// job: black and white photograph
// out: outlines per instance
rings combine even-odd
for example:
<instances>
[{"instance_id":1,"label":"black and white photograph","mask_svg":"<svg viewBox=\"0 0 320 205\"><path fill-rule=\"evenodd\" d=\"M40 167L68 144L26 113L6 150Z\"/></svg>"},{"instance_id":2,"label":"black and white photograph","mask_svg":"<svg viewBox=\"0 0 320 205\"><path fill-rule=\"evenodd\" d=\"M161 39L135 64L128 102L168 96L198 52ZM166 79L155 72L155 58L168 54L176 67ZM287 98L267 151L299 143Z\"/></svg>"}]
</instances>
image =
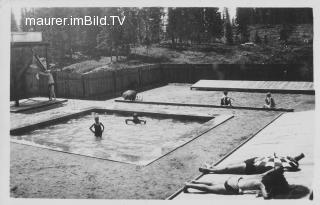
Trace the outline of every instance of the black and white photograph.
<instances>
[{"instance_id":1,"label":"black and white photograph","mask_svg":"<svg viewBox=\"0 0 320 205\"><path fill-rule=\"evenodd\" d=\"M8 80L0 85L6 86L8 95L3 95L4 108L8 113L4 119L9 126L1 130L3 140L7 140L8 164L3 169L7 169L7 191L2 195L10 201L22 199L174 200L180 204L184 200L209 201L213 203L220 200L250 200L253 204L266 200L272 201L287 200L304 203L317 201L316 168L317 155L316 124L316 87L318 59L316 25L319 8L310 4L270 6L245 4L237 5L181 3L175 6L142 3L138 5L92 4L46 4L21 3L17 0L2 2L10 17L1 20L7 22L9 31L3 45L9 45L5 53L7 63L1 68L8 71L1 77Z\"/></svg>"}]
</instances>

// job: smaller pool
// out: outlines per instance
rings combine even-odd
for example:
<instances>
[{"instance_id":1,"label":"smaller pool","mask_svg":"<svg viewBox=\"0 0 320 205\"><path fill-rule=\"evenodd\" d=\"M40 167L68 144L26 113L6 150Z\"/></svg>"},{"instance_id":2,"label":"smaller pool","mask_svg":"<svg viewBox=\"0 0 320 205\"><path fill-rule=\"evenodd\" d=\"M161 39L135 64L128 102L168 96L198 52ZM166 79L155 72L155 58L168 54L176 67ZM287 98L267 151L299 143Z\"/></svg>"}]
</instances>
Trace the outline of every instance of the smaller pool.
<instances>
[{"instance_id":1,"label":"smaller pool","mask_svg":"<svg viewBox=\"0 0 320 205\"><path fill-rule=\"evenodd\" d=\"M101 139L96 138L91 132L89 128L94 122L92 113L70 119L64 122L46 126L42 128L33 130L17 135L12 135L12 141L56 150L116 161L141 165L146 165L169 152L198 136L199 132L195 132L208 120L199 119L187 120L180 120L162 117L139 117L148 122L145 124L132 124L126 125L124 120L132 117L128 115L99 112L100 120L105 126L105 131Z\"/></svg>"}]
</instances>

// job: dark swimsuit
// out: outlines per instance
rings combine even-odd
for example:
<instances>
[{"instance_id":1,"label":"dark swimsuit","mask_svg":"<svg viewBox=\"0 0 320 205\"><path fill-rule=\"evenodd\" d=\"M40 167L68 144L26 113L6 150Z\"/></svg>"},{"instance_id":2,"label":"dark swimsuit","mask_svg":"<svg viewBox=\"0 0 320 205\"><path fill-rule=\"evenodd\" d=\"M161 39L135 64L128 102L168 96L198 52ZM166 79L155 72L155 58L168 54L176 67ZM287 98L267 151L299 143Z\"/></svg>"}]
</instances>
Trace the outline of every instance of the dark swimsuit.
<instances>
[{"instance_id":1,"label":"dark swimsuit","mask_svg":"<svg viewBox=\"0 0 320 205\"><path fill-rule=\"evenodd\" d=\"M248 159L243 162L246 164L245 173L248 174L256 174L257 171L255 165L254 167L254 163L257 158L258 157L255 157Z\"/></svg>"},{"instance_id":2,"label":"dark swimsuit","mask_svg":"<svg viewBox=\"0 0 320 205\"><path fill-rule=\"evenodd\" d=\"M136 124L138 124L142 122L138 119L133 119L132 122Z\"/></svg>"},{"instance_id":3,"label":"dark swimsuit","mask_svg":"<svg viewBox=\"0 0 320 205\"><path fill-rule=\"evenodd\" d=\"M267 98L265 98L265 100L266 104L270 106L272 108L276 107L275 106L275 103L273 98L270 98L270 100Z\"/></svg>"},{"instance_id":4,"label":"dark swimsuit","mask_svg":"<svg viewBox=\"0 0 320 205\"><path fill-rule=\"evenodd\" d=\"M255 163L258 158L259 157L255 157L248 159L243 162L246 164L245 172L247 175L256 174L260 174L265 172L271 169L272 169L272 167L262 166L261 165L259 166L255 165Z\"/></svg>"},{"instance_id":5,"label":"dark swimsuit","mask_svg":"<svg viewBox=\"0 0 320 205\"><path fill-rule=\"evenodd\" d=\"M101 137L102 135L102 133L101 124L97 125L95 122L94 125L95 132L94 132L96 137Z\"/></svg>"},{"instance_id":6,"label":"dark swimsuit","mask_svg":"<svg viewBox=\"0 0 320 205\"><path fill-rule=\"evenodd\" d=\"M227 192L231 194L240 194L240 189L238 185L239 181L243 178L241 177L233 177L235 176L229 178L229 179L225 181L224 186Z\"/></svg>"},{"instance_id":7,"label":"dark swimsuit","mask_svg":"<svg viewBox=\"0 0 320 205\"><path fill-rule=\"evenodd\" d=\"M221 98L221 103L222 107L224 105L231 105L231 101L230 98L225 96L226 97Z\"/></svg>"}]
</instances>

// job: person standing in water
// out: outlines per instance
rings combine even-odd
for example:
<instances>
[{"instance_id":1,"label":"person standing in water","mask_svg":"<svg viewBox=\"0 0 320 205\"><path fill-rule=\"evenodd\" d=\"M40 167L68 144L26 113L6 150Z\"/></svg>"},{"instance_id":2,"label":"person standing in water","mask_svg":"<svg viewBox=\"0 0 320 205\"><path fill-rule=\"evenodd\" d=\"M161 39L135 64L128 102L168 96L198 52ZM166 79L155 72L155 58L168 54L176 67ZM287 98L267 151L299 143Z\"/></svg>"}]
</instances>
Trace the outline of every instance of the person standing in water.
<instances>
[{"instance_id":1,"label":"person standing in water","mask_svg":"<svg viewBox=\"0 0 320 205\"><path fill-rule=\"evenodd\" d=\"M44 75L48 77L48 85L49 97L49 101L52 101L52 99L56 100L56 97L54 87L55 82L52 74L50 71L51 70L47 70L44 72L40 71L39 74Z\"/></svg>"},{"instance_id":2,"label":"person standing in water","mask_svg":"<svg viewBox=\"0 0 320 205\"><path fill-rule=\"evenodd\" d=\"M95 123L91 125L91 127L89 128L92 133L94 133L95 136L101 138L102 136L103 131L104 133L104 125L100 122L99 121L99 117L97 116L93 119L95 119Z\"/></svg>"},{"instance_id":3,"label":"person standing in water","mask_svg":"<svg viewBox=\"0 0 320 205\"><path fill-rule=\"evenodd\" d=\"M268 109L272 108L275 108L276 105L274 100L271 96L271 93L269 92L266 94L265 103L263 107L266 108L270 108Z\"/></svg>"},{"instance_id":4,"label":"person standing in water","mask_svg":"<svg viewBox=\"0 0 320 205\"><path fill-rule=\"evenodd\" d=\"M222 96L220 105L223 106L232 106L232 104L231 100L234 100L232 98L228 97L228 91L224 91L223 94L225 95Z\"/></svg>"}]
</instances>

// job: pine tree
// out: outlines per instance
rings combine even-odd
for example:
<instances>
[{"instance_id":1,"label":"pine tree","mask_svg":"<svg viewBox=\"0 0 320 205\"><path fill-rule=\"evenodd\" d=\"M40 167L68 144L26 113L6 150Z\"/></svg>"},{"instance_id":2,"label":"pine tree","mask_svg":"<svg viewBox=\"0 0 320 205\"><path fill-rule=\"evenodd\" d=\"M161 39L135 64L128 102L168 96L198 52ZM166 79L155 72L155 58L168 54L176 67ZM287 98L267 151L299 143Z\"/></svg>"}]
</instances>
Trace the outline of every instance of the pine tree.
<instances>
[{"instance_id":1,"label":"pine tree","mask_svg":"<svg viewBox=\"0 0 320 205\"><path fill-rule=\"evenodd\" d=\"M168 24L166 26L166 30L171 41L171 44L172 48L176 48L176 38L177 34L176 30L177 24L176 12L176 8L168 8Z\"/></svg>"},{"instance_id":2,"label":"pine tree","mask_svg":"<svg viewBox=\"0 0 320 205\"><path fill-rule=\"evenodd\" d=\"M207 30L209 34L209 38L212 39L219 38L222 36L223 32L223 23L221 17L221 13L219 12L219 8L215 8L209 7L211 8L205 8L205 22Z\"/></svg>"},{"instance_id":3,"label":"pine tree","mask_svg":"<svg viewBox=\"0 0 320 205\"><path fill-rule=\"evenodd\" d=\"M111 62L112 60L112 56L115 55L116 57L116 61L118 61L121 47L124 43L123 34L123 30L122 26L116 23L116 24L106 28L107 27L103 26L97 37L97 48L101 50L108 51L109 51L111 58ZM107 11L110 16L123 14L121 8L109 8Z\"/></svg>"},{"instance_id":4,"label":"pine tree","mask_svg":"<svg viewBox=\"0 0 320 205\"><path fill-rule=\"evenodd\" d=\"M256 44L260 44L261 43L261 39L260 36L259 36L257 31L256 30L255 35L254 41Z\"/></svg>"},{"instance_id":5,"label":"pine tree","mask_svg":"<svg viewBox=\"0 0 320 205\"><path fill-rule=\"evenodd\" d=\"M231 25L229 13L227 8L224 8L224 36L226 40L226 43L229 44L233 44L233 36L232 27Z\"/></svg>"},{"instance_id":6,"label":"pine tree","mask_svg":"<svg viewBox=\"0 0 320 205\"><path fill-rule=\"evenodd\" d=\"M18 31L18 28L16 20L14 15L11 11L11 31L14 32Z\"/></svg>"},{"instance_id":7,"label":"pine tree","mask_svg":"<svg viewBox=\"0 0 320 205\"><path fill-rule=\"evenodd\" d=\"M248 41L249 40L248 25L249 25L251 20L252 20L251 16L252 12L252 9L250 8L237 8L236 11L236 17L237 31L239 35L240 33L241 38L241 42L243 43Z\"/></svg>"}]
</instances>

